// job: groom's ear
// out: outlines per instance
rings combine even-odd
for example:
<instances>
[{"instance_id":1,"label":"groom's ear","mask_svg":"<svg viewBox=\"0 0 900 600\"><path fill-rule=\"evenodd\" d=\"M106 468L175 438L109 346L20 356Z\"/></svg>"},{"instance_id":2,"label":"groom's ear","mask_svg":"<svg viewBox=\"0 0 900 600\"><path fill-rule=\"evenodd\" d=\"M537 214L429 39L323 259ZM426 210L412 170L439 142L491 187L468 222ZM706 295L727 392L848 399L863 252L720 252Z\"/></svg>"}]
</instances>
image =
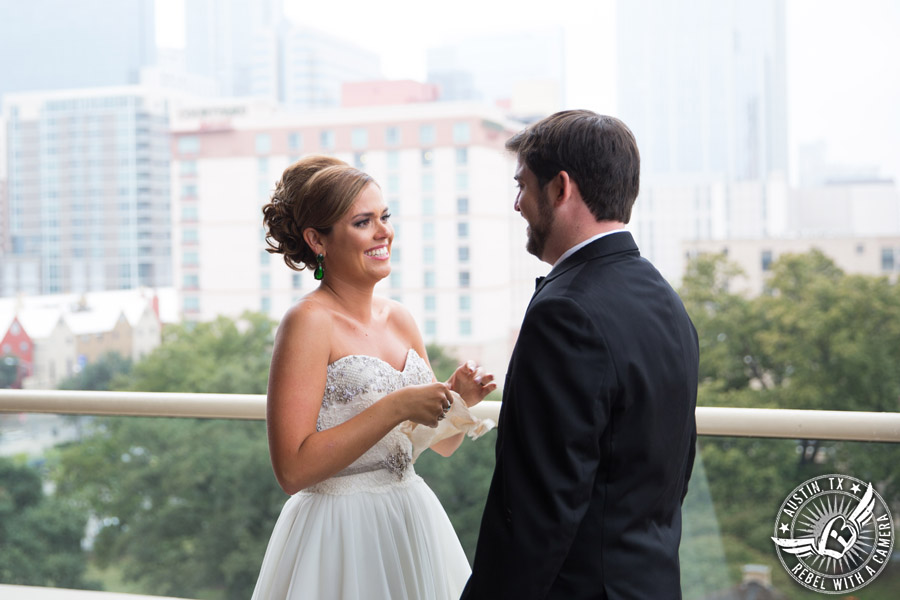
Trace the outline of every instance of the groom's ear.
<instances>
[{"instance_id":1,"label":"groom's ear","mask_svg":"<svg viewBox=\"0 0 900 600\"><path fill-rule=\"evenodd\" d=\"M574 197L580 198L580 193L576 183L572 180L567 172L563 170L558 173L548 184L549 199L550 197L556 207Z\"/></svg>"}]
</instances>

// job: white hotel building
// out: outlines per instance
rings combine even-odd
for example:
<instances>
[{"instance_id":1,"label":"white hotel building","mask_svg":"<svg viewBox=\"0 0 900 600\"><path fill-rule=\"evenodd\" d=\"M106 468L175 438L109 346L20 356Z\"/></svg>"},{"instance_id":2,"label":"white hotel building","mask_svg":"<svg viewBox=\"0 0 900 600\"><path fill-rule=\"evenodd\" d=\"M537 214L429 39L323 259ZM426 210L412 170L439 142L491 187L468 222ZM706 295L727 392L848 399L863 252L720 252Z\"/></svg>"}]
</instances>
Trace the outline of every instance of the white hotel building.
<instances>
[{"instance_id":1,"label":"white hotel building","mask_svg":"<svg viewBox=\"0 0 900 600\"><path fill-rule=\"evenodd\" d=\"M179 289L184 320L207 320L219 315L237 316L244 310L260 310L279 320L290 305L317 285L311 271L294 272L278 256L266 253L261 210L285 167L309 153L329 153L370 173L378 182L392 212L395 231L391 276L380 283L376 291L400 301L411 311L427 341L445 345L461 357L477 359L498 374L504 370L537 274L549 269L525 252L525 221L513 210L515 158L504 149L504 142L521 127L490 107L475 104L438 102L344 108L302 113L285 113L261 103L235 101L181 109L172 116L173 251L175 283Z\"/></svg>"}]
</instances>

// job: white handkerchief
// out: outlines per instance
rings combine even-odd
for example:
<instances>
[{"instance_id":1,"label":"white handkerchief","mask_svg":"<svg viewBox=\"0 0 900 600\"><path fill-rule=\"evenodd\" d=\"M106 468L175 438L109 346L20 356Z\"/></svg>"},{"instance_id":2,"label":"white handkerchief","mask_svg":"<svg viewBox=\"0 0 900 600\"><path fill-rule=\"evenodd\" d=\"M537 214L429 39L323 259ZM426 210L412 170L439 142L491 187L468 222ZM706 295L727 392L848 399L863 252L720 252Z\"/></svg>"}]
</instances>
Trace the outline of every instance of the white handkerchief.
<instances>
[{"instance_id":1,"label":"white handkerchief","mask_svg":"<svg viewBox=\"0 0 900 600\"><path fill-rule=\"evenodd\" d=\"M436 443L459 433L464 433L473 440L490 431L496 425L492 419L478 419L472 416L465 402L460 395L455 392L451 391L453 398L450 410L446 414L444 419L440 421L437 427L433 428L407 421L401 425L401 431L409 437L413 446L412 459L414 463L418 456L426 449Z\"/></svg>"}]
</instances>

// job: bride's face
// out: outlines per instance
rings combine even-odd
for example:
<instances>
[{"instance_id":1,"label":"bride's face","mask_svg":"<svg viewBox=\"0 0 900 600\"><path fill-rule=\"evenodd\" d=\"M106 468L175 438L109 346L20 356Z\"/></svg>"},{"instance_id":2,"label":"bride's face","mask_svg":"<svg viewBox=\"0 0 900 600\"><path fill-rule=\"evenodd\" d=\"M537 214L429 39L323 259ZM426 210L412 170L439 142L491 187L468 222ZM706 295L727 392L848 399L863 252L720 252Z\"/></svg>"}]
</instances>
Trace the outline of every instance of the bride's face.
<instances>
[{"instance_id":1,"label":"bride's face","mask_svg":"<svg viewBox=\"0 0 900 600\"><path fill-rule=\"evenodd\" d=\"M378 281L389 275L391 270L390 261L391 249L394 233L388 209L378 186L370 183L362 190L349 211L334 226L328 240L325 259L326 279L329 275L345 279L362 279Z\"/></svg>"}]
</instances>

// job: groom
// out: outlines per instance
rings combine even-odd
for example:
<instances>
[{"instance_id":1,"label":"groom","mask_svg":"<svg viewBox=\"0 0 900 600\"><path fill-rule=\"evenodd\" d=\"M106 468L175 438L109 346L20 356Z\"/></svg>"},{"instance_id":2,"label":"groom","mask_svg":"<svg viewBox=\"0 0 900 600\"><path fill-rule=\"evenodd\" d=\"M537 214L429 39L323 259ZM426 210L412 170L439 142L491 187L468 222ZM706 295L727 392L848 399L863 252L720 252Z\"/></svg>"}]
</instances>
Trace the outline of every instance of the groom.
<instances>
[{"instance_id":1,"label":"groom","mask_svg":"<svg viewBox=\"0 0 900 600\"><path fill-rule=\"evenodd\" d=\"M461 599L648 599L681 598L678 554L681 532L681 506L694 459L696 432L694 415L698 380L698 345L696 332L677 294L650 263L641 257L630 233L624 230L639 189L639 154L633 134L620 120L588 111L564 111L541 120L511 138L505 146L518 156L516 208L528 223L527 251L554 267L539 283L526 313L509 366L499 421L495 470L485 508L471 576Z\"/></svg>"}]
</instances>

